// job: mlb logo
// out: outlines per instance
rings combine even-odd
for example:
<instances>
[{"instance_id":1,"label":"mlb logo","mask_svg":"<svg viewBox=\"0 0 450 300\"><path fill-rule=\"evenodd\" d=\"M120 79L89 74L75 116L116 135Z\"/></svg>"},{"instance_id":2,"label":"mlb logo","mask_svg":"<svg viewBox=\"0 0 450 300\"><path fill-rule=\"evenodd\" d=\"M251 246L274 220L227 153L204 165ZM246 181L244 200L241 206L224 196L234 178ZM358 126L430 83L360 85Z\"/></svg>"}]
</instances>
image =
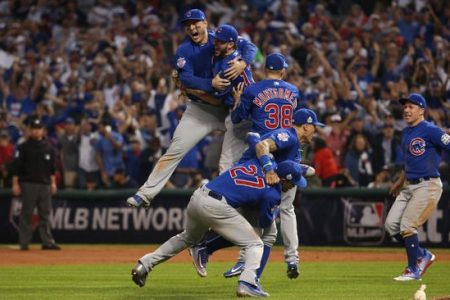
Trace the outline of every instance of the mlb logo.
<instances>
[{"instance_id":1,"label":"mlb logo","mask_svg":"<svg viewBox=\"0 0 450 300\"><path fill-rule=\"evenodd\" d=\"M385 203L377 201L362 201L346 199L343 199L345 205L344 214L344 240L351 245L377 245L383 243L385 236L384 223L385 207Z\"/></svg>"}]
</instances>

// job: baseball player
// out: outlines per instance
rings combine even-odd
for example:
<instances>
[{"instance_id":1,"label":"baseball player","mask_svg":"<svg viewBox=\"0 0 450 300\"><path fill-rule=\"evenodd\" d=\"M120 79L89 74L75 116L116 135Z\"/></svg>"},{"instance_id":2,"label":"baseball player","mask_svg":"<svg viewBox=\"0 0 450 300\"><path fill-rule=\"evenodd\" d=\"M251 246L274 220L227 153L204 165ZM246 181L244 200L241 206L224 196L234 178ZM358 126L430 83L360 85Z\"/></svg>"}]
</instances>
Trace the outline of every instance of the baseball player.
<instances>
[{"instance_id":1,"label":"baseball player","mask_svg":"<svg viewBox=\"0 0 450 300\"><path fill-rule=\"evenodd\" d=\"M280 181L277 175L273 170L273 166L270 158L270 154L274 155L275 161L292 160L299 163L301 159L299 150L300 144L310 143L315 132L315 126L324 126L324 124L318 122L316 114L311 110L307 109L301 109L296 111L293 117L293 128L274 130L266 134L261 137L257 134L249 134L249 148L244 154L241 161L245 161L253 159L257 157L266 174L266 182L269 184L276 184ZM217 250L230 245L221 239L214 238L200 245L194 247L190 249L191 255L198 274L203 277L207 275L206 266L208 256ZM274 223L271 226L264 228L262 236L264 243L264 250L260 268L257 273L259 279L270 254L271 248L276 239L276 227ZM231 270L224 273L224 277L232 277L240 274L244 268L243 253L236 264ZM298 267L298 255L295 264L295 269L288 266L287 274L289 278L295 278L299 276ZM308 168L302 168L304 176L312 171ZM283 204L284 199L282 197L280 208Z\"/></svg>"},{"instance_id":2,"label":"baseball player","mask_svg":"<svg viewBox=\"0 0 450 300\"><path fill-rule=\"evenodd\" d=\"M253 121L252 131L262 135L279 128L291 128L293 112L299 107L300 94L297 88L293 85L282 80L286 75L286 70L288 65L283 55L278 53L272 53L267 56L265 64L266 79L252 85L243 92L242 89L236 89L236 102L240 103L232 113L231 118L235 124L249 118ZM298 245L297 222L293 203L295 198L296 188L282 194L282 199L280 207L281 231L285 252L285 259L288 265L288 277L292 279L298 277ZM241 161L248 159L244 156ZM275 239L277 234L275 230ZM271 239L270 235L266 236Z\"/></svg>"},{"instance_id":3,"label":"baseball player","mask_svg":"<svg viewBox=\"0 0 450 300\"><path fill-rule=\"evenodd\" d=\"M171 143L167 151L160 159L144 184L135 195L127 199L128 205L136 207L149 206L151 201L161 190L165 185L178 164L188 151L209 133L215 130L225 130L224 121L229 109L222 105L211 105L207 99L202 99L192 94L186 93L190 100L179 124L176 129ZM180 80L184 87L192 89L197 89L212 93L214 92L214 88L220 90L229 85L230 81L219 76L212 78L212 59L214 52L214 43L215 37L213 32L208 32L205 14L200 9L191 9L184 14L181 22L184 26L189 39L179 46L176 52L176 66ZM246 66L250 64L256 54L256 46L243 39L239 39L236 44L242 55L242 59L231 61L237 65L223 74L228 78L236 78Z\"/></svg>"},{"instance_id":4,"label":"baseball player","mask_svg":"<svg viewBox=\"0 0 450 300\"><path fill-rule=\"evenodd\" d=\"M240 123L242 120L251 119L253 123L251 131L262 135L276 129L283 128L292 128L292 116L298 105L299 97L299 92L296 86L282 80L286 75L286 69L288 65L283 55L278 53L272 53L267 56L265 63L265 67L266 79L260 81L252 85L243 91L242 85L235 89L236 99L236 108L231 115L231 119L234 124Z\"/></svg>"},{"instance_id":5,"label":"baseball player","mask_svg":"<svg viewBox=\"0 0 450 300\"><path fill-rule=\"evenodd\" d=\"M394 184L389 192L396 197L395 201L388 214L385 224L385 228L395 239L404 244L407 253L408 265L403 273L393 280L400 281L421 280L426 270L435 260L435 255L428 250L420 247L418 237L417 229L428 220L436 208L442 193L442 184L438 170L442 150L450 151L450 136L441 129L431 123L424 120L424 114L426 107L426 101L422 95L414 93L405 98L399 99L403 106L404 119L408 126L402 131L402 149L404 164L404 169L399 178Z\"/></svg>"},{"instance_id":6,"label":"baseball player","mask_svg":"<svg viewBox=\"0 0 450 300\"><path fill-rule=\"evenodd\" d=\"M231 242L245 249L245 263L246 267L239 278L237 290L237 296L244 297L264 297L268 296L256 280L256 274L263 251L263 242L250 224L236 209L242 206L250 206L257 207L259 212L259 222L262 228L270 225L273 221L273 210L279 204L281 192L293 187L294 184L303 185L305 180L301 175L301 167L295 161L284 161L279 163L277 167L273 164L278 176L282 178L281 183L274 185L267 185L264 178L265 174L257 159L253 159L238 165L223 173L207 184L197 189L194 193L187 207L187 225L184 231L168 240L155 251L141 257L131 272L133 281L140 286L144 286L148 273L158 264L172 257L186 248L199 242L209 227Z\"/></svg>"},{"instance_id":7,"label":"baseball player","mask_svg":"<svg viewBox=\"0 0 450 300\"><path fill-rule=\"evenodd\" d=\"M245 139L246 135L250 130L252 124L250 120L246 120L237 124L232 124L230 114L228 114L225 120L225 132L219 164L219 169L220 173L232 167L240 158L246 147ZM236 44L239 38L237 30L231 25L220 25L215 32L214 51L213 76L217 76L224 77L226 72L229 68L230 62L240 57L241 53ZM232 93L233 88L237 87L242 82L241 88L245 88L254 82L250 67L248 65L239 76L232 80L229 86L221 91L216 91L212 94L199 90L186 89L186 91L204 99L208 99L210 103L222 103L231 110L234 105L234 101Z\"/></svg>"}]
</instances>

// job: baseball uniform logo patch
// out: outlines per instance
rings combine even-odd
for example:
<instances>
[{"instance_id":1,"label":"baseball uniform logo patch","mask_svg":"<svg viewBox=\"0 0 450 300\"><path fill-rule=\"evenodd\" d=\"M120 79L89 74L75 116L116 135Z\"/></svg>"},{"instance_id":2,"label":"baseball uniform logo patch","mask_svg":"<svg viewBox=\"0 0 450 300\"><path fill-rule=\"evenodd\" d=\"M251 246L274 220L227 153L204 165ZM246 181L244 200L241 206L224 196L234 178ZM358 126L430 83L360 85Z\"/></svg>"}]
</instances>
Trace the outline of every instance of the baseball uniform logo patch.
<instances>
[{"instance_id":1,"label":"baseball uniform logo patch","mask_svg":"<svg viewBox=\"0 0 450 300\"><path fill-rule=\"evenodd\" d=\"M181 69L182 68L185 66L186 61L184 57L181 57L177 59L177 67Z\"/></svg>"},{"instance_id":2,"label":"baseball uniform logo patch","mask_svg":"<svg viewBox=\"0 0 450 300\"><path fill-rule=\"evenodd\" d=\"M313 122L312 117L308 117L307 122L308 123L312 123Z\"/></svg>"},{"instance_id":3,"label":"baseball uniform logo patch","mask_svg":"<svg viewBox=\"0 0 450 300\"><path fill-rule=\"evenodd\" d=\"M448 145L450 142L450 135L448 134L443 134L441 137L441 142L446 145Z\"/></svg>"},{"instance_id":4,"label":"baseball uniform logo patch","mask_svg":"<svg viewBox=\"0 0 450 300\"><path fill-rule=\"evenodd\" d=\"M415 138L411 140L409 147L410 153L415 156L419 156L425 153L426 143L422 138Z\"/></svg>"},{"instance_id":5,"label":"baseball uniform logo patch","mask_svg":"<svg viewBox=\"0 0 450 300\"><path fill-rule=\"evenodd\" d=\"M281 133L277 134L277 139L284 142L288 141L289 137L290 136L286 133Z\"/></svg>"}]
</instances>

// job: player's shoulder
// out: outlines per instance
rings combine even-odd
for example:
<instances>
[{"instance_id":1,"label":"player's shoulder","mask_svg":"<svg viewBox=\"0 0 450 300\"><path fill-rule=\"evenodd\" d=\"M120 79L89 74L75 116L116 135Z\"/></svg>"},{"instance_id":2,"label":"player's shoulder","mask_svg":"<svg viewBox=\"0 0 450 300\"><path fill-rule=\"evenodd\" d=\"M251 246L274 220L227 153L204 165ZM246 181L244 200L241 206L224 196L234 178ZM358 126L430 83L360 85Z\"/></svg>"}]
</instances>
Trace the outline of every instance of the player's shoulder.
<instances>
[{"instance_id":1,"label":"player's shoulder","mask_svg":"<svg viewBox=\"0 0 450 300\"><path fill-rule=\"evenodd\" d=\"M440 129L437 125L432 122L427 121L423 121L421 125L426 129L434 130L436 129Z\"/></svg>"},{"instance_id":2,"label":"player's shoulder","mask_svg":"<svg viewBox=\"0 0 450 300\"><path fill-rule=\"evenodd\" d=\"M267 137L278 138L282 138L286 136L290 137L293 136L293 131L289 128L277 128L279 129L275 129L265 134L261 139L263 139Z\"/></svg>"},{"instance_id":3,"label":"player's shoulder","mask_svg":"<svg viewBox=\"0 0 450 300\"><path fill-rule=\"evenodd\" d=\"M259 82L255 82L251 84L247 87L245 88L244 93L249 94L255 95L259 93L265 88L267 88L260 80Z\"/></svg>"},{"instance_id":4,"label":"player's shoulder","mask_svg":"<svg viewBox=\"0 0 450 300\"><path fill-rule=\"evenodd\" d=\"M176 51L176 55L179 56L187 56L191 55L194 44L188 39L189 40L185 40L181 45L179 45Z\"/></svg>"},{"instance_id":5,"label":"player's shoulder","mask_svg":"<svg viewBox=\"0 0 450 300\"><path fill-rule=\"evenodd\" d=\"M248 87L250 88L250 87L254 90L259 90L267 88L269 88L273 87L273 84L271 80L267 80L263 79L263 80L256 82Z\"/></svg>"},{"instance_id":6,"label":"player's shoulder","mask_svg":"<svg viewBox=\"0 0 450 300\"><path fill-rule=\"evenodd\" d=\"M282 82L284 82L284 86L287 87L292 90L298 93L299 89L293 84L285 81Z\"/></svg>"},{"instance_id":7,"label":"player's shoulder","mask_svg":"<svg viewBox=\"0 0 450 300\"><path fill-rule=\"evenodd\" d=\"M425 120L418 124L416 127L408 127L404 129L409 129L409 133L410 132L414 134L417 133L418 135L421 131L421 133L426 135L429 134L438 133L443 131L442 129L433 123Z\"/></svg>"}]
</instances>

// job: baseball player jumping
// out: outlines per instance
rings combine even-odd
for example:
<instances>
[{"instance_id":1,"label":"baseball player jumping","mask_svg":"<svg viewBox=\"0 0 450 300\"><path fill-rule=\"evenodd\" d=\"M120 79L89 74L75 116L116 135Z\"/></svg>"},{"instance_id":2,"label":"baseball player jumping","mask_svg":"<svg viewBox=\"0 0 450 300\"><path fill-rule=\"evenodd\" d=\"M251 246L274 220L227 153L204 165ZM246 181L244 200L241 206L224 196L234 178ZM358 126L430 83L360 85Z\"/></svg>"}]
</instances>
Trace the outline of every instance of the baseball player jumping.
<instances>
[{"instance_id":1,"label":"baseball player jumping","mask_svg":"<svg viewBox=\"0 0 450 300\"><path fill-rule=\"evenodd\" d=\"M241 161L245 161L257 158L266 174L266 182L269 184L277 184L280 180L273 169L274 167L269 155L273 153L275 161L292 160L299 163L301 159L299 150L300 144L310 143L315 132L315 126L324 126L324 124L318 122L316 114L311 110L307 109L301 109L296 111L293 117L293 128L274 130L266 134L261 137L257 134L249 133L249 148L244 154ZM198 274L203 277L207 275L206 266L208 260L208 256L217 250L230 245L222 239L214 238L205 242L190 249L191 255ZM270 226L264 227L260 224L255 227L263 229L262 237L264 244L264 249L260 267L257 272L258 279L263 271L270 254L271 249L276 239L277 231L276 226L273 221ZM244 269L245 263L243 259L243 253L236 264L231 270L224 273L225 278L239 275ZM297 265L298 261L295 264L295 270L297 274L295 275L292 269L288 269L287 273L289 278L296 278L299 274ZM303 166L302 171L304 176L311 171ZM280 208L283 204L284 199L282 197Z\"/></svg>"},{"instance_id":2,"label":"baseball player jumping","mask_svg":"<svg viewBox=\"0 0 450 300\"><path fill-rule=\"evenodd\" d=\"M140 188L136 194L126 200L128 205L136 207L149 206L151 201L161 190L165 185L181 160L189 150L208 134L215 130L225 130L224 121L229 109L222 105L213 105L206 99L202 99L192 94L186 93L190 100L179 124L176 129L172 140L167 152L163 155L155 166L146 182ZM191 9L184 14L181 22L189 39L179 46L176 52L176 65L180 80L184 87L192 89L197 89L212 93L214 89L222 90L230 84L229 80L220 76L212 77L212 59L214 52L214 44L215 36L213 32L208 32L208 24L204 13L198 9ZM228 78L236 78L250 63L256 54L256 46L243 39L239 39L236 43L241 52L242 58L231 61L233 65L224 75Z\"/></svg>"},{"instance_id":3,"label":"baseball player jumping","mask_svg":"<svg viewBox=\"0 0 450 300\"><path fill-rule=\"evenodd\" d=\"M262 288L257 281L256 274L263 252L263 242L250 224L236 209L242 206L249 206L258 207L259 213L259 222L262 227L269 226L273 221L274 208L280 203L281 191L285 191L296 185L304 185L304 179L301 174L302 170L299 164L293 161L283 161L276 166L272 162L273 170L281 179L281 183L274 185L266 185L265 174L257 159L253 159L238 165L223 173L204 186L197 189L194 193L187 207L187 222L186 229L181 233L173 237L160 246L157 250L141 257L136 265L132 270L132 280L139 286L144 286L149 272L157 265L172 257L188 247L198 243L206 232L210 228L231 242L245 249L245 269L240 276L236 293L240 297L265 297L269 295Z\"/></svg>"},{"instance_id":4,"label":"baseball player jumping","mask_svg":"<svg viewBox=\"0 0 450 300\"><path fill-rule=\"evenodd\" d=\"M246 135L250 130L252 124L250 120L243 121L237 124L232 124L230 114L228 114L225 120L225 126L226 130L224 136L219 164L219 169L220 173L230 168L238 162L247 145L245 142ZM223 77L226 72L229 68L230 63L240 57L241 53L237 46L239 38L237 30L231 25L220 25L215 32L214 51L213 76L219 76ZM245 88L254 82L252 75L250 66L247 66L239 76L232 80L229 86L222 91L216 91L212 94L201 90L185 89L185 91L195 95L203 99L207 99L211 103L219 103L224 105L231 110L235 105L232 90L240 84L241 88Z\"/></svg>"},{"instance_id":5,"label":"baseball player jumping","mask_svg":"<svg viewBox=\"0 0 450 300\"><path fill-rule=\"evenodd\" d=\"M393 279L397 281L421 280L425 272L435 259L435 255L428 250L420 247L418 237L417 229L426 222L435 210L442 194L442 184L438 170L442 150L450 151L450 136L441 129L423 119L426 107L426 101L422 95L414 93L405 98L399 99L403 106L404 119L408 126L402 131L402 150L404 162L404 169L399 178L394 184L390 191L396 198L386 218L385 227L389 234L405 246L408 260L408 265L402 274Z\"/></svg>"}]
</instances>

